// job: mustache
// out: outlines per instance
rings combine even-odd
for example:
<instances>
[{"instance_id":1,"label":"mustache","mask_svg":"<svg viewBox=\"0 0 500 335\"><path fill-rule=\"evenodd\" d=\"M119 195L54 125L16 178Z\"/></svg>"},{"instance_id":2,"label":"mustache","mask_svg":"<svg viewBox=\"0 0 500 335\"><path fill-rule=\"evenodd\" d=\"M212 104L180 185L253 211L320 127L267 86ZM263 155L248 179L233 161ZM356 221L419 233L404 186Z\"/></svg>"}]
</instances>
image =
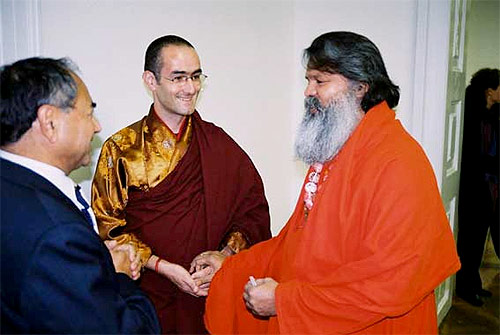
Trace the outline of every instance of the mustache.
<instances>
[{"instance_id":1,"label":"mustache","mask_svg":"<svg viewBox=\"0 0 500 335\"><path fill-rule=\"evenodd\" d=\"M313 114L314 116L313 110L317 110L315 111L319 113L323 113L325 112L327 108L322 106L318 98L314 97L308 97L304 99L304 107L305 111L309 114Z\"/></svg>"},{"instance_id":2,"label":"mustache","mask_svg":"<svg viewBox=\"0 0 500 335\"><path fill-rule=\"evenodd\" d=\"M324 162L335 157L344 145L361 120L364 114L360 113L360 107L356 97L348 92L333 99L323 107L318 98L312 97L308 97L304 99L304 114L297 133L295 143L295 156L308 164L312 164L316 162Z\"/></svg>"}]
</instances>

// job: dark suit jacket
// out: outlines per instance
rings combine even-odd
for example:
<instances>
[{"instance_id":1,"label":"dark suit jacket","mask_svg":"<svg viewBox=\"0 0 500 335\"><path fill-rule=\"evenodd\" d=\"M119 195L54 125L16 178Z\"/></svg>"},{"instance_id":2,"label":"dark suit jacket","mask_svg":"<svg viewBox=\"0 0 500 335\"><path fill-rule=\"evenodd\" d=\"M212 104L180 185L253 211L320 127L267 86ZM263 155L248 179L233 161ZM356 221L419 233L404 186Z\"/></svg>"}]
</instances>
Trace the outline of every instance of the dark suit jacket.
<instances>
[{"instance_id":1,"label":"dark suit jacket","mask_svg":"<svg viewBox=\"0 0 500 335\"><path fill-rule=\"evenodd\" d=\"M2 159L0 180L1 240L1 314L0 333L158 333L160 330L154 307L146 296L128 276L116 273L108 250L77 207L67 197L48 181L30 170Z\"/></svg>"}]
</instances>

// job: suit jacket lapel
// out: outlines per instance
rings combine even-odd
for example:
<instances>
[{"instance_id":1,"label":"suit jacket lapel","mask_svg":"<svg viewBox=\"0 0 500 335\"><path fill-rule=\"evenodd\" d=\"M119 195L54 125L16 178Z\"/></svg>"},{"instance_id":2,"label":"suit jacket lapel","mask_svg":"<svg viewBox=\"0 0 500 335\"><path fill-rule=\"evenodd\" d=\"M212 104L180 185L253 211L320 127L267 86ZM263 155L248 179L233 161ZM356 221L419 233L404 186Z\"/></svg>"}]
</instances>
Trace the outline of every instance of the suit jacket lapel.
<instances>
[{"instance_id":1,"label":"suit jacket lapel","mask_svg":"<svg viewBox=\"0 0 500 335\"><path fill-rule=\"evenodd\" d=\"M87 220L84 215L69 198L49 181L40 175L29 169L4 159L0 159L1 178L36 190L40 192L48 193L51 196L59 200L75 211L87 222Z\"/></svg>"}]
</instances>

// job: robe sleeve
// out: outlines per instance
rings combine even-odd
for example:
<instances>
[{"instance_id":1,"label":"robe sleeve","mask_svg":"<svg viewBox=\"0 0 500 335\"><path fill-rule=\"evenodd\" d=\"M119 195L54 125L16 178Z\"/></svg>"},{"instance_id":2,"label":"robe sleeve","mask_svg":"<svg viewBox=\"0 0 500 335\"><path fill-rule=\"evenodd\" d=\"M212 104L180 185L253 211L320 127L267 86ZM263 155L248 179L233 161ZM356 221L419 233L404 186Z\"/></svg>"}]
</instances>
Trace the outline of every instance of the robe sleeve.
<instances>
[{"instance_id":1,"label":"robe sleeve","mask_svg":"<svg viewBox=\"0 0 500 335\"><path fill-rule=\"evenodd\" d=\"M259 278L276 275L278 269L273 267L278 263L274 261L281 257L283 238L286 226L279 235L271 239L261 242L242 252L225 260L221 269L217 272L212 281L206 303L206 310L204 318L206 329L212 334L235 334L239 333L254 334L263 334L268 332L270 326L267 318L258 318L251 314L246 308L242 297L245 285L248 281L250 275Z\"/></svg>"},{"instance_id":2,"label":"robe sleeve","mask_svg":"<svg viewBox=\"0 0 500 335\"><path fill-rule=\"evenodd\" d=\"M217 248L222 249L231 243L233 233L239 233L250 246L271 237L269 210L261 178L251 160L242 148L221 128L202 120L197 112L193 116L193 126L195 130L195 138L199 146L204 186L205 200L209 230L207 238L209 246L212 250Z\"/></svg>"},{"instance_id":3,"label":"robe sleeve","mask_svg":"<svg viewBox=\"0 0 500 335\"><path fill-rule=\"evenodd\" d=\"M235 231L236 232L231 232L226 240L223 244L222 253L226 253L229 255L233 255L238 253L243 250L247 249L249 246L249 244L247 240L243 235L241 232Z\"/></svg>"},{"instance_id":4,"label":"robe sleeve","mask_svg":"<svg viewBox=\"0 0 500 335\"><path fill-rule=\"evenodd\" d=\"M332 269L328 275L314 282L298 279L278 284L276 291L276 304L280 333L325 333L332 329L342 333L360 331L385 318L396 317L407 313L433 292L436 286L459 268L454 241L430 167L418 163L411 166L393 161L381 168L374 168L376 172L360 182L364 185L355 187L359 191L343 209L347 214L342 219L357 221L353 226L360 230L350 232L349 236L358 236L362 241L333 241L331 243L356 244L356 258ZM318 264L313 257L309 264L311 272L317 271ZM327 211L315 219L327 221L332 215ZM322 203L328 203L328 195L325 193ZM360 213L366 213L366 217L361 217Z\"/></svg>"},{"instance_id":5,"label":"robe sleeve","mask_svg":"<svg viewBox=\"0 0 500 335\"><path fill-rule=\"evenodd\" d=\"M134 235L126 233L125 234L113 235L112 230L126 225L124 210L128 199L128 194L127 171L120 159L121 151L111 140L107 140L103 146L98 162L92 185L92 208L95 214L98 224L100 237L104 240L112 238L117 240L120 244L125 243L129 243L133 245L140 256L144 266L151 255L151 249Z\"/></svg>"},{"instance_id":6,"label":"robe sleeve","mask_svg":"<svg viewBox=\"0 0 500 335\"><path fill-rule=\"evenodd\" d=\"M259 174L248 157L245 156L240 169L238 182L242 184L241 189L244 193L237 205L231 218L231 225L229 237L225 239L225 245L232 246L232 244L237 244L236 252L271 237L270 226L269 207L265 196L263 184ZM238 245L237 240L238 234L245 238L246 245Z\"/></svg>"}]
</instances>

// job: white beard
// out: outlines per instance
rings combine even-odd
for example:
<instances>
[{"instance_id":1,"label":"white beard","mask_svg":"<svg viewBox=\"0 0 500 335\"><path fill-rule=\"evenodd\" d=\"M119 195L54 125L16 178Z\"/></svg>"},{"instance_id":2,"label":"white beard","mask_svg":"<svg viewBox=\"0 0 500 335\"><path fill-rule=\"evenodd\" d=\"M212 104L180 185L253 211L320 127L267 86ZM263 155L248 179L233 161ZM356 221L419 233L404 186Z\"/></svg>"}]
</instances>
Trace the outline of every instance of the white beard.
<instances>
[{"instance_id":1,"label":"white beard","mask_svg":"<svg viewBox=\"0 0 500 335\"><path fill-rule=\"evenodd\" d=\"M315 163L323 163L335 157L353 132L365 114L360 107L359 99L350 91L347 91L338 98L334 98L327 107L322 107L317 98L311 97L305 99L305 113L297 132L295 143L295 156L309 165Z\"/></svg>"}]
</instances>

